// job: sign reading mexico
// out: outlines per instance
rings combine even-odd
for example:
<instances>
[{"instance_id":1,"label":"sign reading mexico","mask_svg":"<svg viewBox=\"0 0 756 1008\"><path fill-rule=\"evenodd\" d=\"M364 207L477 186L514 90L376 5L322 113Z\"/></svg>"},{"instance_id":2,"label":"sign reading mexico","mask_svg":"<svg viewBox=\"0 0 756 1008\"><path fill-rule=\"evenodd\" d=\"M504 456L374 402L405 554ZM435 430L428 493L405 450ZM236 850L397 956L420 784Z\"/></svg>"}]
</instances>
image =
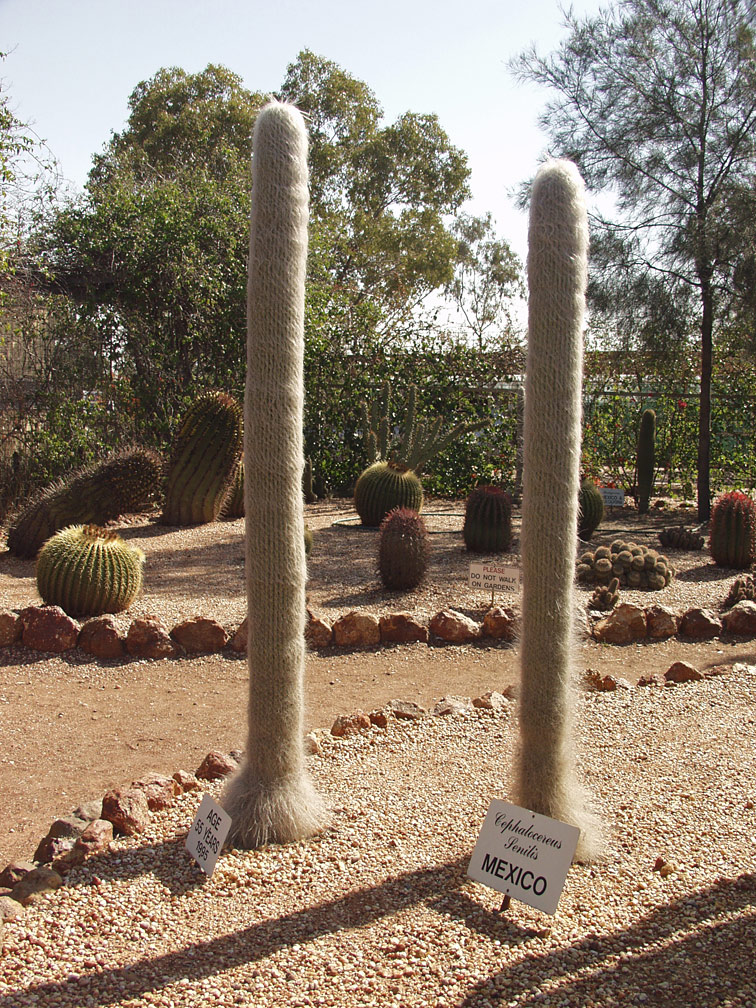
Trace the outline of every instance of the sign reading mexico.
<instances>
[{"instance_id":1,"label":"sign reading mexico","mask_svg":"<svg viewBox=\"0 0 756 1008\"><path fill-rule=\"evenodd\" d=\"M495 798L489 807L470 861L467 874L470 878L551 915L556 911L566 877L577 846L580 830L576 827L510 804Z\"/></svg>"}]
</instances>

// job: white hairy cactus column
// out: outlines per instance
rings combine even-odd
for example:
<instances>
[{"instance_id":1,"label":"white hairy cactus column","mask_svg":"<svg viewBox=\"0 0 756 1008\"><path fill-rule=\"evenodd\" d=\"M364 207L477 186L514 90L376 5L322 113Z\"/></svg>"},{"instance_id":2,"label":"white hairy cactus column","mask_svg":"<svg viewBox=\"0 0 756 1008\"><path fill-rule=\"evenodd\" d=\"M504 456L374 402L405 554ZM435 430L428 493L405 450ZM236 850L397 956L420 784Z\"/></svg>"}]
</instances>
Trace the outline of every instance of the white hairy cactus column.
<instances>
[{"instance_id":1,"label":"white hairy cactus column","mask_svg":"<svg viewBox=\"0 0 756 1008\"><path fill-rule=\"evenodd\" d=\"M587 274L588 227L583 183L575 164L563 160L546 163L536 175L531 196L528 263L529 309L525 406L522 529L523 603L521 652L520 749L518 775L518 801L523 807L578 826L582 830L578 853L584 858L595 856L601 844L596 823L586 809L581 786L576 782L571 728L572 700L571 676L574 629L573 591L576 548L580 455L583 328Z\"/></svg>"},{"instance_id":2,"label":"white hairy cactus column","mask_svg":"<svg viewBox=\"0 0 756 1008\"><path fill-rule=\"evenodd\" d=\"M247 305L247 372L245 402L245 485L249 687L248 738L244 761L225 791L221 802L232 817L230 843L246 848L299 839L321 829L326 819L323 806L306 772L303 748L303 680L304 674L305 570L302 476L304 305L308 212L307 134L302 115L292 106L272 102L259 113L253 134L252 197Z\"/></svg>"}]
</instances>

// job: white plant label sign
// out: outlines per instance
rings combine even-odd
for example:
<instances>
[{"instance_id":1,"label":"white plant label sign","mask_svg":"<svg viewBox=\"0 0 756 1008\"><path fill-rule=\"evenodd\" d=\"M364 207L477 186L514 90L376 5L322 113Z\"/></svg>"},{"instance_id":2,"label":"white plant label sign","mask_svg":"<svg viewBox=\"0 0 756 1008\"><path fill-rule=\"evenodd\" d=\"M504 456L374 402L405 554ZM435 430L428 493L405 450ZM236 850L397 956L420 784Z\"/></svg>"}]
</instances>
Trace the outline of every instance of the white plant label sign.
<instances>
[{"instance_id":1,"label":"white plant label sign","mask_svg":"<svg viewBox=\"0 0 756 1008\"><path fill-rule=\"evenodd\" d=\"M210 877L213 871L222 847L230 829L232 821L228 813L206 793L203 797L185 843L186 848L204 872Z\"/></svg>"},{"instance_id":2,"label":"white plant label sign","mask_svg":"<svg viewBox=\"0 0 756 1008\"><path fill-rule=\"evenodd\" d=\"M470 878L552 915L556 910L577 845L580 833L579 828L494 798L489 807L471 858L467 873Z\"/></svg>"},{"instance_id":3,"label":"white plant label sign","mask_svg":"<svg viewBox=\"0 0 756 1008\"><path fill-rule=\"evenodd\" d=\"M620 488L602 487L598 487L599 491L603 499L604 505L608 507L623 507L625 502L625 497L624 490Z\"/></svg>"},{"instance_id":4,"label":"white plant label sign","mask_svg":"<svg viewBox=\"0 0 756 1008\"><path fill-rule=\"evenodd\" d=\"M477 561L471 561L469 565L469 575L468 584L470 588L494 592L499 591L518 592L522 586L522 572L520 567L512 565L506 565L493 562Z\"/></svg>"}]
</instances>

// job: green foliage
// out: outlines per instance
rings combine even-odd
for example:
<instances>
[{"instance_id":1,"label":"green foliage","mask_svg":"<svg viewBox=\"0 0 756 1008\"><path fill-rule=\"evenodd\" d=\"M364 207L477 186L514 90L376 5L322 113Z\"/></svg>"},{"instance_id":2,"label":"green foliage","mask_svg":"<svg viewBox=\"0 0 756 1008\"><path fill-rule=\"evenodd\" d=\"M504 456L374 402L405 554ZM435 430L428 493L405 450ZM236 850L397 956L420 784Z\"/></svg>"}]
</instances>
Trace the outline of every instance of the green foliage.
<instances>
[{"instance_id":1,"label":"green foliage","mask_svg":"<svg viewBox=\"0 0 756 1008\"><path fill-rule=\"evenodd\" d=\"M648 513L650 496L653 490L653 481L655 461L655 426L656 418L653 409L646 409L642 414L638 438L637 449L638 506L638 513L643 514Z\"/></svg>"},{"instance_id":2,"label":"green foliage","mask_svg":"<svg viewBox=\"0 0 756 1008\"><path fill-rule=\"evenodd\" d=\"M751 496L738 491L731 491L720 496L715 502L712 512L710 524L710 552L714 561L718 566L744 569L750 567L756 557L756 504Z\"/></svg>"},{"instance_id":3,"label":"green foliage","mask_svg":"<svg viewBox=\"0 0 756 1008\"><path fill-rule=\"evenodd\" d=\"M60 529L78 523L104 524L122 514L139 511L151 502L160 488L162 480L162 462L158 454L149 449L135 448L114 455L98 465L82 470L66 481L50 486L28 504L12 522L8 530L7 543L9 551L17 556L28 559L33 558L47 539Z\"/></svg>"},{"instance_id":4,"label":"green foliage","mask_svg":"<svg viewBox=\"0 0 756 1008\"><path fill-rule=\"evenodd\" d=\"M416 473L393 462L379 461L365 469L357 480L354 495L354 504L364 526L378 527L388 513L396 508L407 508L419 512L423 503L423 490L422 485Z\"/></svg>"},{"instance_id":5,"label":"green foliage","mask_svg":"<svg viewBox=\"0 0 756 1008\"><path fill-rule=\"evenodd\" d=\"M238 473L243 441L243 419L241 405L231 396L221 392L212 392L199 396L186 412L178 430L166 477L162 523L179 526L206 523L216 520L221 512L226 498Z\"/></svg>"},{"instance_id":6,"label":"green foliage","mask_svg":"<svg viewBox=\"0 0 756 1008\"><path fill-rule=\"evenodd\" d=\"M608 585L617 578L619 585L638 590L661 590L669 584L675 572L668 559L655 551L631 542L616 540L609 547L601 546L592 552L584 552L578 559L576 571L577 581L584 583L596 583L600 585Z\"/></svg>"},{"instance_id":7,"label":"green foliage","mask_svg":"<svg viewBox=\"0 0 756 1008\"><path fill-rule=\"evenodd\" d=\"M421 583L426 574L429 550L429 540L424 521L417 511L406 507L397 507L387 514L380 526L378 558L378 567L383 586L390 590L411 590Z\"/></svg>"},{"instance_id":8,"label":"green foliage","mask_svg":"<svg viewBox=\"0 0 756 1008\"><path fill-rule=\"evenodd\" d=\"M118 535L93 525L75 525L59 531L47 541L41 550L37 562L36 577L38 590L45 604L60 606L70 617L95 616L105 613L116 613L127 609L141 591L145 556L141 551L128 544Z\"/></svg>"},{"instance_id":9,"label":"green foliage","mask_svg":"<svg viewBox=\"0 0 756 1008\"><path fill-rule=\"evenodd\" d=\"M502 553L510 551L512 530L511 525L511 496L503 488L491 485L486 485L475 488L466 500L463 528L463 539L468 550L480 553Z\"/></svg>"},{"instance_id":10,"label":"green foliage","mask_svg":"<svg viewBox=\"0 0 756 1008\"><path fill-rule=\"evenodd\" d=\"M590 479L583 478L580 485L579 494L578 535L581 540L589 541L602 520L604 515L604 508L603 499L599 491Z\"/></svg>"}]
</instances>

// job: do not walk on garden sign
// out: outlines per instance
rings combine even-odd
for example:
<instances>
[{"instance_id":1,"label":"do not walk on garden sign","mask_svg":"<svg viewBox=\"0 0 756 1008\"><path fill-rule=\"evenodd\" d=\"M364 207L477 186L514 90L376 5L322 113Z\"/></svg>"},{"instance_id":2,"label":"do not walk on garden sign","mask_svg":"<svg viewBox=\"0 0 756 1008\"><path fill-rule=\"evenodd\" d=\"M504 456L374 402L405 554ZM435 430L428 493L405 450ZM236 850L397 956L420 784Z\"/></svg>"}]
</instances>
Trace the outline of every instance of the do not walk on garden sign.
<instances>
[{"instance_id":1,"label":"do not walk on garden sign","mask_svg":"<svg viewBox=\"0 0 756 1008\"><path fill-rule=\"evenodd\" d=\"M555 913L581 831L574 826L508 803L495 798L489 807L470 861L467 874L474 880L549 914Z\"/></svg>"}]
</instances>

